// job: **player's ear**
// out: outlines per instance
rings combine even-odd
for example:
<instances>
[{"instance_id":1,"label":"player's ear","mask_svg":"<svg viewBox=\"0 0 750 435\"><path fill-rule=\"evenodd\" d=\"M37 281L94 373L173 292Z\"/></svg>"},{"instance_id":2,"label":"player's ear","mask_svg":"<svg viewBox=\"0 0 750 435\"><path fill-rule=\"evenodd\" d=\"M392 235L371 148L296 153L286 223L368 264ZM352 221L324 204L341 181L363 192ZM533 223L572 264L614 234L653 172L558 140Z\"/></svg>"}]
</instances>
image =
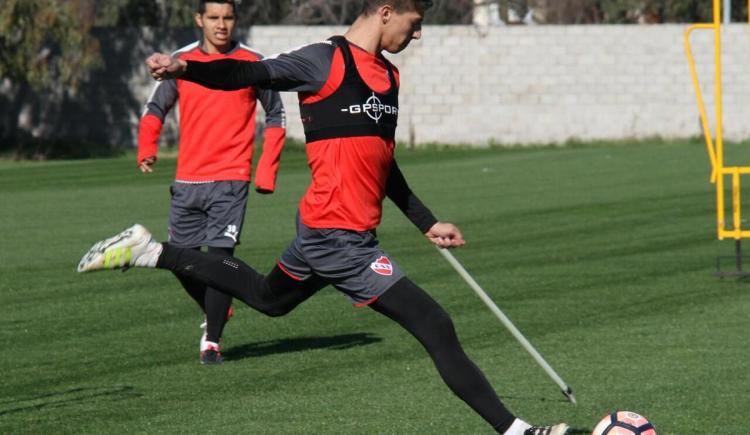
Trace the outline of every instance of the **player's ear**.
<instances>
[{"instance_id":1,"label":"player's ear","mask_svg":"<svg viewBox=\"0 0 750 435\"><path fill-rule=\"evenodd\" d=\"M390 20L394 12L393 7L387 4L382 6L381 6L378 11L382 24L387 24Z\"/></svg>"},{"instance_id":2,"label":"player's ear","mask_svg":"<svg viewBox=\"0 0 750 435\"><path fill-rule=\"evenodd\" d=\"M200 28L203 28L202 14L198 13L197 12L194 16L195 21L196 25Z\"/></svg>"}]
</instances>

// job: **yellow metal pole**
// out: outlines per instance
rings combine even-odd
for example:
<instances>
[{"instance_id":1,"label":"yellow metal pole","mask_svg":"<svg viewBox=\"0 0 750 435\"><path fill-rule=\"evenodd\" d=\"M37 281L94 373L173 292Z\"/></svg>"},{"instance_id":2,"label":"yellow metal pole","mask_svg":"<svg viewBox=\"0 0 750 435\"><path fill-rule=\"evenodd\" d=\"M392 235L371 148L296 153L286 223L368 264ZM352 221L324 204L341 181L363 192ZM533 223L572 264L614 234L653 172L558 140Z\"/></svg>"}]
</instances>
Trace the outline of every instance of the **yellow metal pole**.
<instances>
[{"instance_id":1,"label":"yellow metal pole","mask_svg":"<svg viewBox=\"0 0 750 435\"><path fill-rule=\"evenodd\" d=\"M716 185L717 213L717 226L719 239L723 239L723 231L725 227L724 192L724 182L723 171L724 167L723 150L722 93L721 42L721 13L720 0L714 0L713 17L714 15L715 51L715 95L716 117L716 170L718 174Z\"/></svg>"},{"instance_id":2,"label":"yellow metal pole","mask_svg":"<svg viewBox=\"0 0 750 435\"><path fill-rule=\"evenodd\" d=\"M685 31L684 42L699 108L701 122L708 152L712 167L711 182L715 184L716 192L716 216L717 232L719 240L729 237L733 237L738 241L744 237L750 237L750 231L742 231L741 188L741 176L750 174L750 167L725 167L723 135L722 59L721 16L722 9L721 0L713 0L713 22L690 25ZM714 90L715 100L715 132L711 132L694 57L690 42L690 36L695 29L714 29L714 70L715 86ZM725 185L727 176L731 177L731 188L732 226L728 227L725 199ZM750 0L748 0L748 23L750 31Z\"/></svg>"},{"instance_id":3,"label":"yellow metal pole","mask_svg":"<svg viewBox=\"0 0 750 435\"><path fill-rule=\"evenodd\" d=\"M734 167L732 172L732 192L733 214L733 226L734 238L738 240L741 239L741 207L740 184L740 172L738 167Z\"/></svg>"},{"instance_id":4,"label":"yellow metal pole","mask_svg":"<svg viewBox=\"0 0 750 435\"><path fill-rule=\"evenodd\" d=\"M710 179L711 183L716 183L717 173L716 166L716 153L705 107L705 103L703 97L701 89L694 56L691 48L690 37L693 31L697 29L714 29L714 24L696 24L688 27L684 35L684 44L690 68L692 81L696 95L700 118L705 141L711 165L711 174Z\"/></svg>"}]
</instances>

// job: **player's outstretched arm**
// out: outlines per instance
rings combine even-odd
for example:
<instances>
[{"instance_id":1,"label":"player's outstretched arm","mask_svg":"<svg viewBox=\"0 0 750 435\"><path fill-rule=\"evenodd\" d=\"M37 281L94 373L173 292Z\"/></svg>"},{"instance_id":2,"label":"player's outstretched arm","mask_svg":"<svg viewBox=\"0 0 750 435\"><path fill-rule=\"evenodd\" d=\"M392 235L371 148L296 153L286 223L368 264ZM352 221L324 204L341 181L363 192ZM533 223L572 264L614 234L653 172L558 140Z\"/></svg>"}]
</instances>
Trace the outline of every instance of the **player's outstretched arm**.
<instances>
[{"instance_id":1,"label":"player's outstretched arm","mask_svg":"<svg viewBox=\"0 0 750 435\"><path fill-rule=\"evenodd\" d=\"M436 222L424 235L434 244L442 248L450 248L464 246L465 241L461 232L454 224L445 222Z\"/></svg>"},{"instance_id":2,"label":"player's outstretched arm","mask_svg":"<svg viewBox=\"0 0 750 435\"><path fill-rule=\"evenodd\" d=\"M208 88L230 91L246 88L251 86L268 87L271 81L269 71L262 62L241 61L234 59L224 59L208 62L188 61L177 59L163 53L155 53L147 58L146 63L153 78L158 81L176 78L197 83Z\"/></svg>"}]
</instances>

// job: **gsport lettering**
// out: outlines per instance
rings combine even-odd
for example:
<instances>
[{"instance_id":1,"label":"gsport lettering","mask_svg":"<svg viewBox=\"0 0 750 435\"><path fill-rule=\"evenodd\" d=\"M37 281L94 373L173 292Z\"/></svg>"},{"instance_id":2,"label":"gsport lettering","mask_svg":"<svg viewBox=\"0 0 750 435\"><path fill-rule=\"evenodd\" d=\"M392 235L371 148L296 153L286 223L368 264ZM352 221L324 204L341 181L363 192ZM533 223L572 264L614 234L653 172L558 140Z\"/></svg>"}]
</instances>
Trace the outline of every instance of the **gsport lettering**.
<instances>
[{"instance_id":1,"label":"gsport lettering","mask_svg":"<svg viewBox=\"0 0 750 435\"><path fill-rule=\"evenodd\" d=\"M391 115L398 115L398 107L382 103L380 99L374 93L362 104L358 104L350 105L349 107L340 109L342 112L346 112L354 115L363 113L378 123L384 114Z\"/></svg>"}]
</instances>

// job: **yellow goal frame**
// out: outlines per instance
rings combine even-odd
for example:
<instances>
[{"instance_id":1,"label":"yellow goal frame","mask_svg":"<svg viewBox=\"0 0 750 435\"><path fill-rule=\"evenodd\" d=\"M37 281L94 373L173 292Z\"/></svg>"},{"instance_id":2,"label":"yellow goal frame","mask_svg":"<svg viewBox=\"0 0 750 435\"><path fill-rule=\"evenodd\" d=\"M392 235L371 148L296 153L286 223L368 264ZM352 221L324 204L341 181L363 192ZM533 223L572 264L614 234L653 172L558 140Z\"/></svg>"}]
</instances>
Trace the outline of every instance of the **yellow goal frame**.
<instances>
[{"instance_id":1,"label":"yellow goal frame","mask_svg":"<svg viewBox=\"0 0 750 435\"><path fill-rule=\"evenodd\" d=\"M744 238L750 237L750 230L742 228L740 187L741 175L750 174L750 166L724 166L722 83L721 40L721 0L713 0L713 22L693 24L687 28L684 34L684 43L690 69L706 145L711 165L710 182L716 185L716 219L718 239L732 238L738 241ZM692 32L699 29L714 30L714 56L715 68L714 72L715 84L714 90L715 96L715 132L711 132L691 44L690 39ZM728 226L725 207L725 177L730 177L732 189L731 198L732 209L731 226ZM750 0L748 0L748 23L750 26Z\"/></svg>"}]
</instances>

